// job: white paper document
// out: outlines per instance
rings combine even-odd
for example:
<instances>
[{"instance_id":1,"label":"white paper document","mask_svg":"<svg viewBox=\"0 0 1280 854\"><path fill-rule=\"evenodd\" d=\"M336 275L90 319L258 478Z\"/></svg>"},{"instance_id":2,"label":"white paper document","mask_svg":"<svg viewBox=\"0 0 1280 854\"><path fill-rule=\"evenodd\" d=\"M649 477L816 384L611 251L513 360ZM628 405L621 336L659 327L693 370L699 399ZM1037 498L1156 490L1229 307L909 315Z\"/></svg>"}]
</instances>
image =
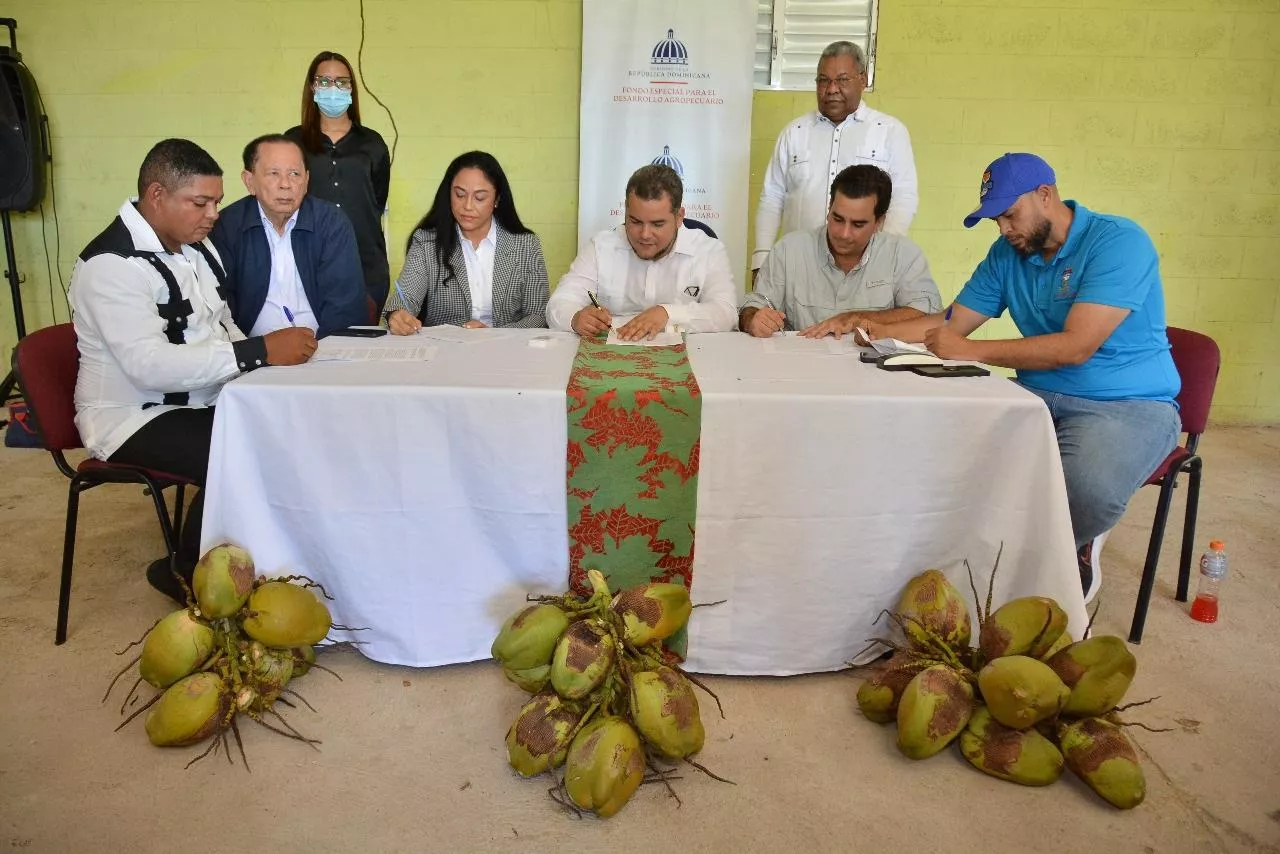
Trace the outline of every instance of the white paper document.
<instances>
[{"instance_id":1,"label":"white paper document","mask_svg":"<svg viewBox=\"0 0 1280 854\"><path fill-rule=\"evenodd\" d=\"M765 353L774 354L803 355L839 355L855 352L850 338L846 336L839 340L831 336L818 339L806 338L793 331L783 332L762 340L762 348Z\"/></svg>"},{"instance_id":2,"label":"white paper document","mask_svg":"<svg viewBox=\"0 0 1280 854\"><path fill-rule=\"evenodd\" d=\"M620 339L617 334L618 330L637 316L636 314L612 316L611 326L606 343L610 345L629 346L670 346L684 343L681 333L674 331L670 325L662 332L657 333L651 339L630 341Z\"/></svg>"},{"instance_id":3,"label":"white paper document","mask_svg":"<svg viewBox=\"0 0 1280 854\"><path fill-rule=\"evenodd\" d=\"M423 327L418 330L416 335L434 340L452 343L475 343L480 341L493 340L498 337L507 337L505 336L483 335L474 334L479 330L469 329L452 325L439 325L430 327Z\"/></svg>"},{"instance_id":4,"label":"white paper document","mask_svg":"<svg viewBox=\"0 0 1280 854\"><path fill-rule=\"evenodd\" d=\"M436 347L416 344L371 345L331 344L334 339L327 338L320 341L316 351L311 358L311 362L357 361L366 362L403 362L428 361L435 353Z\"/></svg>"}]
</instances>

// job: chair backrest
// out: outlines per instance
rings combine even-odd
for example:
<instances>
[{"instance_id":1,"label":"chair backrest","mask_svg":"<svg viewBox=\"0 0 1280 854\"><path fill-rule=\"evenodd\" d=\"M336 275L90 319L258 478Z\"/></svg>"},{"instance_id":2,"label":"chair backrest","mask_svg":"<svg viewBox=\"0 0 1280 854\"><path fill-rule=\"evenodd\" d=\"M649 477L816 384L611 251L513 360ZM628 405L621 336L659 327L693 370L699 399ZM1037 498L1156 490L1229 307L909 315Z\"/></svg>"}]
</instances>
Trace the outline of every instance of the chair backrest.
<instances>
[{"instance_id":1,"label":"chair backrest","mask_svg":"<svg viewBox=\"0 0 1280 854\"><path fill-rule=\"evenodd\" d=\"M704 232L713 238L717 238L716 232L708 225L702 222L685 217L683 220L684 227L700 230Z\"/></svg>"},{"instance_id":2,"label":"chair backrest","mask_svg":"<svg viewBox=\"0 0 1280 854\"><path fill-rule=\"evenodd\" d=\"M1181 390L1177 398L1180 410L1183 431L1190 436L1200 435L1205 429L1219 371L1221 359L1219 347L1211 337L1194 331L1168 326L1167 333L1171 346L1171 354L1181 379Z\"/></svg>"},{"instance_id":3,"label":"chair backrest","mask_svg":"<svg viewBox=\"0 0 1280 854\"><path fill-rule=\"evenodd\" d=\"M44 328L29 334L16 345L13 357L13 368L43 447L52 452L83 447L74 419L75 415L74 396L78 371L79 355L76 335L72 324L66 323Z\"/></svg>"},{"instance_id":4,"label":"chair backrest","mask_svg":"<svg viewBox=\"0 0 1280 854\"><path fill-rule=\"evenodd\" d=\"M377 303L372 296L366 294L366 300L368 319L369 325L379 325L380 318Z\"/></svg>"}]
</instances>

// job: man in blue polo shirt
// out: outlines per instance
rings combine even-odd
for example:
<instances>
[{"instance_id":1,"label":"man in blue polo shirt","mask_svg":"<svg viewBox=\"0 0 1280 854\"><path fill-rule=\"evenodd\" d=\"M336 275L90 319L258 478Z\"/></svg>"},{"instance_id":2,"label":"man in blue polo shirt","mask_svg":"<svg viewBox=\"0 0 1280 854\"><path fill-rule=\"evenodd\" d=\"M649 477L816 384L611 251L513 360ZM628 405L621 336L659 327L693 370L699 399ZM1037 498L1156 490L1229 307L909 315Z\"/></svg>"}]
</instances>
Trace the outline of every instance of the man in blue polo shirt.
<instances>
[{"instance_id":1,"label":"man in blue polo shirt","mask_svg":"<svg viewBox=\"0 0 1280 854\"><path fill-rule=\"evenodd\" d=\"M1165 310L1156 249L1143 229L1128 219L1091 212L1078 202L1061 200L1052 168L1033 154L1012 153L995 160L982 175L979 207L963 221L970 228L982 219L994 219L1001 233L946 313L868 330L872 336L923 342L941 358L976 361L1016 369L1018 382L1045 400L1055 423L1086 598L1092 598L1100 581L1089 560L1090 544L1120 521L1129 500L1176 444L1182 426L1174 399L1181 388L1166 333ZM1000 316L1007 309L1024 338L976 341L967 337L989 319Z\"/></svg>"}]
</instances>

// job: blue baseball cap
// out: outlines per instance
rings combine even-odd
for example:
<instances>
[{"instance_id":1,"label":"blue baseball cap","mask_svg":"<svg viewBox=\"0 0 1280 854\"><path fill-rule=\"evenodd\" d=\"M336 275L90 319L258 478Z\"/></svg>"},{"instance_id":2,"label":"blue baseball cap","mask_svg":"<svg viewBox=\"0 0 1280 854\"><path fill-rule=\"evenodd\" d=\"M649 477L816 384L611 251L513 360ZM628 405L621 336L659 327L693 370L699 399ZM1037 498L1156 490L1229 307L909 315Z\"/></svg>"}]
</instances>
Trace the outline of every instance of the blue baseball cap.
<instances>
[{"instance_id":1,"label":"blue baseball cap","mask_svg":"<svg viewBox=\"0 0 1280 854\"><path fill-rule=\"evenodd\" d=\"M966 217L963 222L966 228L971 228L982 219L998 217L1010 208L1020 196L1041 186L1057 184L1054 170L1041 158L1031 153L1007 153L991 163L983 173L980 186L980 202L978 208Z\"/></svg>"}]
</instances>

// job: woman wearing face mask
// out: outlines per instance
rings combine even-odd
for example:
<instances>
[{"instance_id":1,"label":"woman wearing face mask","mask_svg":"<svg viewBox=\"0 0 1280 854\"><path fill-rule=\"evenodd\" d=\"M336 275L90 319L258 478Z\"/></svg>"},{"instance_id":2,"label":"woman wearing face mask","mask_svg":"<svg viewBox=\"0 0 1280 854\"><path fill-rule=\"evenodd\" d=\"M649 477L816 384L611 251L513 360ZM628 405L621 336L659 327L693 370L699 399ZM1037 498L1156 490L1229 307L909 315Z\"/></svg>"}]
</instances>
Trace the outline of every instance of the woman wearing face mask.
<instances>
[{"instance_id":1,"label":"woman wearing face mask","mask_svg":"<svg viewBox=\"0 0 1280 854\"><path fill-rule=\"evenodd\" d=\"M377 132L361 124L358 91L351 64L340 54L324 50L312 60L305 79L302 96L302 122L286 132L303 146L310 175L308 193L335 204L346 213L354 228L368 295L381 307L385 302L390 282L386 246L381 226L381 218L387 202L390 176L390 157L386 144Z\"/></svg>"},{"instance_id":2,"label":"woman wearing face mask","mask_svg":"<svg viewBox=\"0 0 1280 854\"><path fill-rule=\"evenodd\" d=\"M486 152L474 151L458 156L448 167L430 209L409 238L404 266L387 303L388 327L393 334L408 335L423 326L450 324L473 328L496 327L546 327L545 312L548 296L548 278L539 238L522 224L515 207L507 177L496 159Z\"/></svg>"}]
</instances>

